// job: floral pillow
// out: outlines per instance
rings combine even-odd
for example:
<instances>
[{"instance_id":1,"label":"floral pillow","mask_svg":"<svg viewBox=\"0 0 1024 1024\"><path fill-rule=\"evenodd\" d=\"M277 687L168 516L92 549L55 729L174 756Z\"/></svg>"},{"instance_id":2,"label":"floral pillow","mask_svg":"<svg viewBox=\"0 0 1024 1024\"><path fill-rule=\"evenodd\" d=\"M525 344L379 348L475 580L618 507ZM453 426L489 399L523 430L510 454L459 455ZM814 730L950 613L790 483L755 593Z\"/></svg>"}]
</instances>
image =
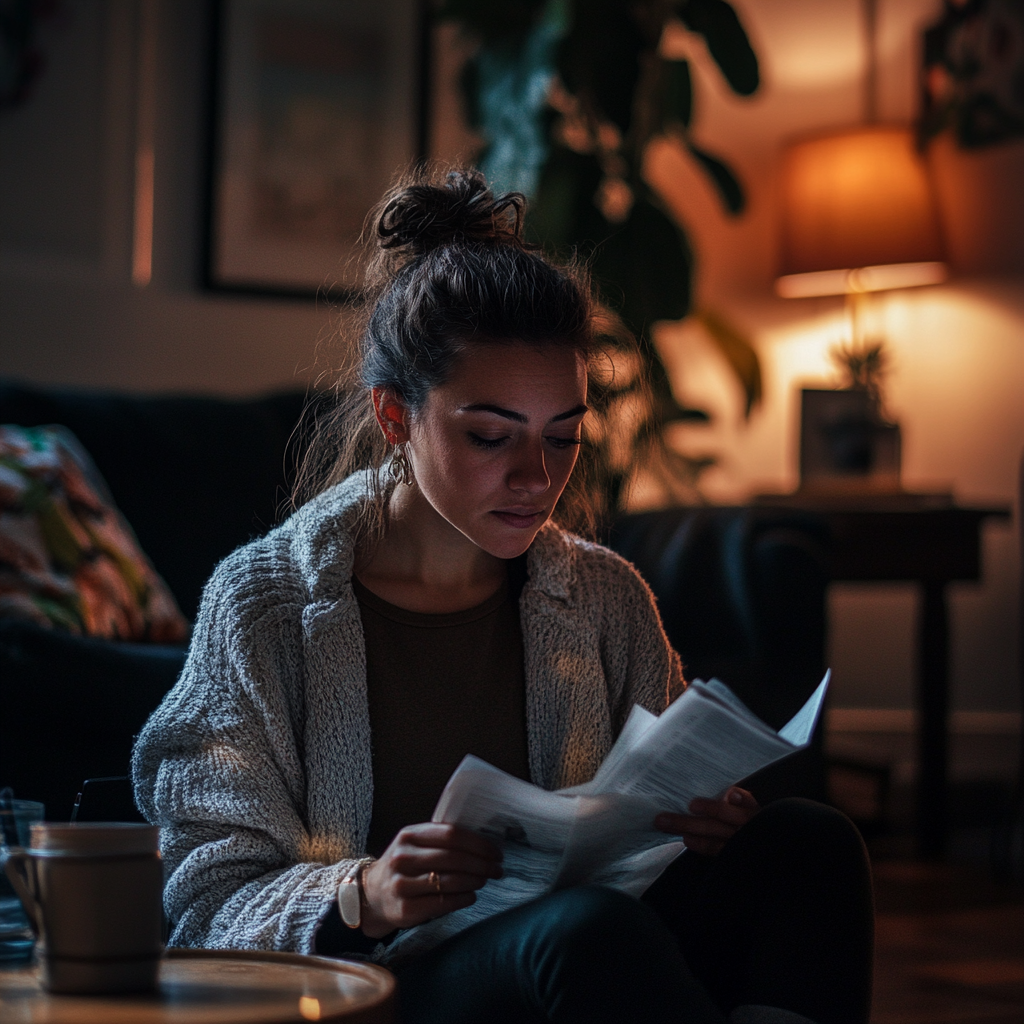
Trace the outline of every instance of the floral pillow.
<instances>
[{"instance_id":1,"label":"floral pillow","mask_svg":"<svg viewBox=\"0 0 1024 1024\"><path fill-rule=\"evenodd\" d=\"M114 505L106 485L86 451L70 431L60 426L28 427L5 425L0 426L0 618L17 617L78 634L109 639L179 643L187 638L188 626L170 591L141 550L131 528Z\"/></svg>"}]
</instances>

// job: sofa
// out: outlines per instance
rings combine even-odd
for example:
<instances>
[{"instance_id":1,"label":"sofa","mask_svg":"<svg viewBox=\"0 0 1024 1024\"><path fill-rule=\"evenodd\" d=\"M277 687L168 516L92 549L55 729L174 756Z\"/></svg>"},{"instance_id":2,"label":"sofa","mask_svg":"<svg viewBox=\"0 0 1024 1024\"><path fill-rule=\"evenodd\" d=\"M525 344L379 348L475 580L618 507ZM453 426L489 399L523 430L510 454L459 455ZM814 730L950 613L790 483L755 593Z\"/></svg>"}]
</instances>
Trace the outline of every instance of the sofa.
<instances>
[{"instance_id":1,"label":"sofa","mask_svg":"<svg viewBox=\"0 0 1024 1024\"><path fill-rule=\"evenodd\" d=\"M88 451L147 554L190 621L196 615L203 584L219 559L272 526L286 510L295 452L291 440L306 400L302 392L283 392L246 400L191 396L149 396L42 388L18 382L0 382L0 422L32 426L59 423L71 430ZM682 656L688 676L721 677L757 713L775 727L781 725L805 700L823 672L826 584L823 525L812 517L778 510L739 508L681 508L622 517L605 539L639 567L657 597L669 637ZM181 671L185 647L98 640L0 618L0 785L11 785L17 796L44 801L49 820L68 820L83 779L126 774L133 738ZM762 800L789 794L825 797L820 727L810 750L764 772L750 783Z\"/></svg>"},{"instance_id":2,"label":"sofa","mask_svg":"<svg viewBox=\"0 0 1024 1024\"><path fill-rule=\"evenodd\" d=\"M169 587L186 619L194 620L204 583L215 564L232 550L273 526L288 495L288 443L305 403L303 392L287 392L241 401L194 396L146 396L40 388L9 381L0 385L0 422L34 426L57 423L70 429L89 453L147 555ZM15 620L0 622L0 777L18 796L42 800L50 820L68 820L83 778L125 775L133 738L175 680L184 662L185 648L148 644L106 642L43 629Z\"/></svg>"}]
</instances>

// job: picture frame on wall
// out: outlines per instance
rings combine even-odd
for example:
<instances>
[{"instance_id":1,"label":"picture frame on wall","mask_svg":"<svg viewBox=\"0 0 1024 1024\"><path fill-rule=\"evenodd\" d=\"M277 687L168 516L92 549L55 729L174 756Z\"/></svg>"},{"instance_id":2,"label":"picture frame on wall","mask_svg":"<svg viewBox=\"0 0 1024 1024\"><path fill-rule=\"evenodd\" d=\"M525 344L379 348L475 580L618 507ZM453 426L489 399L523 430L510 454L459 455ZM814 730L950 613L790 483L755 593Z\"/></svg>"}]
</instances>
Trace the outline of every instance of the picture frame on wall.
<instances>
[{"instance_id":1,"label":"picture frame on wall","mask_svg":"<svg viewBox=\"0 0 1024 1024\"><path fill-rule=\"evenodd\" d=\"M429 0L216 0L212 38L212 93L206 214L205 283L209 289L268 295L347 297L357 290L360 278L354 257L366 216L398 174L412 168L428 150Z\"/></svg>"}]
</instances>

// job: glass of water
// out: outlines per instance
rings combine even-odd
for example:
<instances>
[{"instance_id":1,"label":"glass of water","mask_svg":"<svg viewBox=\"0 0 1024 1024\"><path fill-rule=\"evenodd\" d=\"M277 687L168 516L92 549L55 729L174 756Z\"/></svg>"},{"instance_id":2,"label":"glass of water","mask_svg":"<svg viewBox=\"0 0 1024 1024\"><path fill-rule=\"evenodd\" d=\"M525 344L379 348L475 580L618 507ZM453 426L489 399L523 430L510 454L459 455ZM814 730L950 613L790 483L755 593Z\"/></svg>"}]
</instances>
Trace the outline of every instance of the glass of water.
<instances>
[{"instance_id":1,"label":"glass of water","mask_svg":"<svg viewBox=\"0 0 1024 1024\"><path fill-rule=\"evenodd\" d=\"M0 869L0 966L26 961L31 958L34 944L34 936L22 905L5 873ZM43 821L44 805L38 802L23 800L14 800L0 806L0 862L5 858L7 837L17 836L19 846L25 847L29 845L31 824Z\"/></svg>"}]
</instances>

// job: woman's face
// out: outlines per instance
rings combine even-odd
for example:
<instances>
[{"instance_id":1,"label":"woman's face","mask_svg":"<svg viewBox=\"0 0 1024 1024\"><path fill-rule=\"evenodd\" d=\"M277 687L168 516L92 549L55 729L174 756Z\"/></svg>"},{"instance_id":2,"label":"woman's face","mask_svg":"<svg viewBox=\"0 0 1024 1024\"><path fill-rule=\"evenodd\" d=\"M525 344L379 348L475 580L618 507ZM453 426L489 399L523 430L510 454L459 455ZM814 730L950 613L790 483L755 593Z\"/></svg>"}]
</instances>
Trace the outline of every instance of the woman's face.
<instances>
[{"instance_id":1,"label":"woman's face","mask_svg":"<svg viewBox=\"0 0 1024 1024\"><path fill-rule=\"evenodd\" d=\"M587 378L585 357L568 346L552 345L541 348L517 342L470 344L461 355L451 378L431 391L421 410L408 421L408 452L417 487L437 513L480 548L497 558L508 559L523 554L553 511L578 458L581 424L586 413Z\"/></svg>"}]
</instances>

